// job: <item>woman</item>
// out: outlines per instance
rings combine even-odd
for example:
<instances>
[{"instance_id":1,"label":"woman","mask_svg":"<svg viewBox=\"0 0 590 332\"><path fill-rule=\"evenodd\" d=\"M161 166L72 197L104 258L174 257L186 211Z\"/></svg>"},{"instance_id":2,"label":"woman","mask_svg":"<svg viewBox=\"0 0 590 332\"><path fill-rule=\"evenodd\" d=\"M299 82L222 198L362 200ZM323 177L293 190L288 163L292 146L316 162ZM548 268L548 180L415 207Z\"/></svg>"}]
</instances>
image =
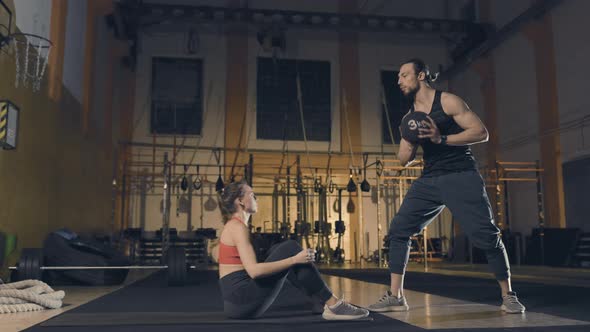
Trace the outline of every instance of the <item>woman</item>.
<instances>
[{"instance_id":1,"label":"woman","mask_svg":"<svg viewBox=\"0 0 590 332\"><path fill-rule=\"evenodd\" d=\"M329 320L349 320L367 317L369 313L366 309L356 307L335 297L323 281L313 262L315 258L315 251L311 249L304 250L296 241L285 241L271 248L266 262L258 263L251 241L247 222L251 214L257 213L256 198L252 189L245 181L230 184L222 192L220 206L224 219L224 228L220 236L219 251L219 261L220 285L224 302L224 311L231 318L243 319L260 317L274 301L287 279L295 286L318 303L323 305L323 318Z\"/></svg>"}]
</instances>

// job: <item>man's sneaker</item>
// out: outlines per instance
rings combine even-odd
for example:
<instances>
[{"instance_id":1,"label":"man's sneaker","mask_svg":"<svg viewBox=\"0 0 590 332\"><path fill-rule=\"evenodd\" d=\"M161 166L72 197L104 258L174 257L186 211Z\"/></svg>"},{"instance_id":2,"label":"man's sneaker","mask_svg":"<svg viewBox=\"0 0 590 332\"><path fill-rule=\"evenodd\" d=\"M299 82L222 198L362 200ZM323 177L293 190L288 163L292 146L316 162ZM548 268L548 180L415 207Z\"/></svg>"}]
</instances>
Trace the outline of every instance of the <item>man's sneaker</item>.
<instances>
[{"instance_id":1,"label":"man's sneaker","mask_svg":"<svg viewBox=\"0 0 590 332\"><path fill-rule=\"evenodd\" d=\"M408 311L409 307L404 296L399 297L399 298L393 295L389 289L376 303L372 304L367 307L370 311L377 312L403 311Z\"/></svg>"},{"instance_id":2,"label":"man's sneaker","mask_svg":"<svg viewBox=\"0 0 590 332\"><path fill-rule=\"evenodd\" d=\"M369 315L369 311L363 308L357 307L342 300L340 300L332 306L325 305L322 317L327 320L352 320L365 318Z\"/></svg>"},{"instance_id":3,"label":"man's sneaker","mask_svg":"<svg viewBox=\"0 0 590 332\"><path fill-rule=\"evenodd\" d=\"M507 296L503 296L503 302L500 309L508 313L522 313L526 310L525 306L520 303L515 292L508 292Z\"/></svg>"}]
</instances>

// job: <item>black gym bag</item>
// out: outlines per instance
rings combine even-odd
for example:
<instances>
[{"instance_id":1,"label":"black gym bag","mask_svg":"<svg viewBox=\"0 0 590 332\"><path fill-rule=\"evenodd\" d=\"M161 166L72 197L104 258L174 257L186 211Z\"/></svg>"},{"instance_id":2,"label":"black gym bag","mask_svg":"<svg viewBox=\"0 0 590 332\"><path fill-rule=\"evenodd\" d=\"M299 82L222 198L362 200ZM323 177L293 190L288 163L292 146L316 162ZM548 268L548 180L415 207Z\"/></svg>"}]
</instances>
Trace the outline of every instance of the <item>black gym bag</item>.
<instances>
[{"instance_id":1,"label":"black gym bag","mask_svg":"<svg viewBox=\"0 0 590 332\"><path fill-rule=\"evenodd\" d=\"M79 236L75 233L66 229L62 229L49 234L45 240L43 249L45 266L123 266L130 265L130 261L124 255L112 248L92 238ZM127 276L128 270L124 269L118 270L107 270L93 269L91 270L46 270L45 276L51 284L64 284L99 285L114 285L122 283Z\"/></svg>"}]
</instances>

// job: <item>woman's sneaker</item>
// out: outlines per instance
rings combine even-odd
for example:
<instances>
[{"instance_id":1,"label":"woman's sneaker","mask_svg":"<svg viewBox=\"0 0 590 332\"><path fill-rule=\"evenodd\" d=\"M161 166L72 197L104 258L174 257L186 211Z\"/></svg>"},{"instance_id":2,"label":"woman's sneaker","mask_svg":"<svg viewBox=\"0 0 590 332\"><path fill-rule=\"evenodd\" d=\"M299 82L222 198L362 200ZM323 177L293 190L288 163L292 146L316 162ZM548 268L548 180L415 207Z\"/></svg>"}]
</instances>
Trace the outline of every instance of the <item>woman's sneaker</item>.
<instances>
[{"instance_id":1,"label":"woman's sneaker","mask_svg":"<svg viewBox=\"0 0 590 332\"><path fill-rule=\"evenodd\" d=\"M509 313L522 313L526 310L525 306L520 303L515 292L508 292L508 294L507 295L503 297L503 302L501 306L501 310L506 312Z\"/></svg>"},{"instance_id":2,"label":"woman's sneaker","mask_svg":"<svg viewBox=\"0 0 590 332\"><path fill-rule=\"evenodd\" d=\"M399 298L393 295L389 289L376 303L372 304L367 307L370 311L377 312L403 311L408 311L409 307L404 296L399 297Z\"/></svg>"},{"instance_id":3,"label":"woman's sneaker","mask_svg":"<svg viewBox=\"0 0 590 332\"><path fill-rule=\"evenodd\" d=\"M342 300L340 300L332 306L325 305L322 317L327 320L352 320L365 318L369 315L369 311L363 308L357 307Z\"/></svg>"}]
</instances>

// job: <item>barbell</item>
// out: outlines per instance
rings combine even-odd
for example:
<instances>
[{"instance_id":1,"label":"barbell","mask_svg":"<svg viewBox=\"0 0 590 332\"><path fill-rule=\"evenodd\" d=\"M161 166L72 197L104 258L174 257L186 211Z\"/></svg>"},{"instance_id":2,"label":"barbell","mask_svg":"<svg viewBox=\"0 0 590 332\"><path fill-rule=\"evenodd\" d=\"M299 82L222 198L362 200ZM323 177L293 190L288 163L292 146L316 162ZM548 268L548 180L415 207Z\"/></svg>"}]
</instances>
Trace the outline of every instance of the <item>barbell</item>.
<instances>
[{"instance_id":1,"label":"barbell","mask_svg":"<svg viewBox=\"0 0 590 332\"><path fill-rule=\"evenodd\" d=\"M43 255L41 249L29 248L23 249L17 266L12 266L8 269L16 272L16 281L31 279L40 280L42 276L42 271L61 270L150 270L148 269L158 270L167 269L168 286L184 286L186 283L188 269L197 269L197 265L187 265L185 248L181 247L171 247L167 252L165 260L166 265L143 266L139 265L115 266L43 266Z\"/></svg>"}]
</instances>

